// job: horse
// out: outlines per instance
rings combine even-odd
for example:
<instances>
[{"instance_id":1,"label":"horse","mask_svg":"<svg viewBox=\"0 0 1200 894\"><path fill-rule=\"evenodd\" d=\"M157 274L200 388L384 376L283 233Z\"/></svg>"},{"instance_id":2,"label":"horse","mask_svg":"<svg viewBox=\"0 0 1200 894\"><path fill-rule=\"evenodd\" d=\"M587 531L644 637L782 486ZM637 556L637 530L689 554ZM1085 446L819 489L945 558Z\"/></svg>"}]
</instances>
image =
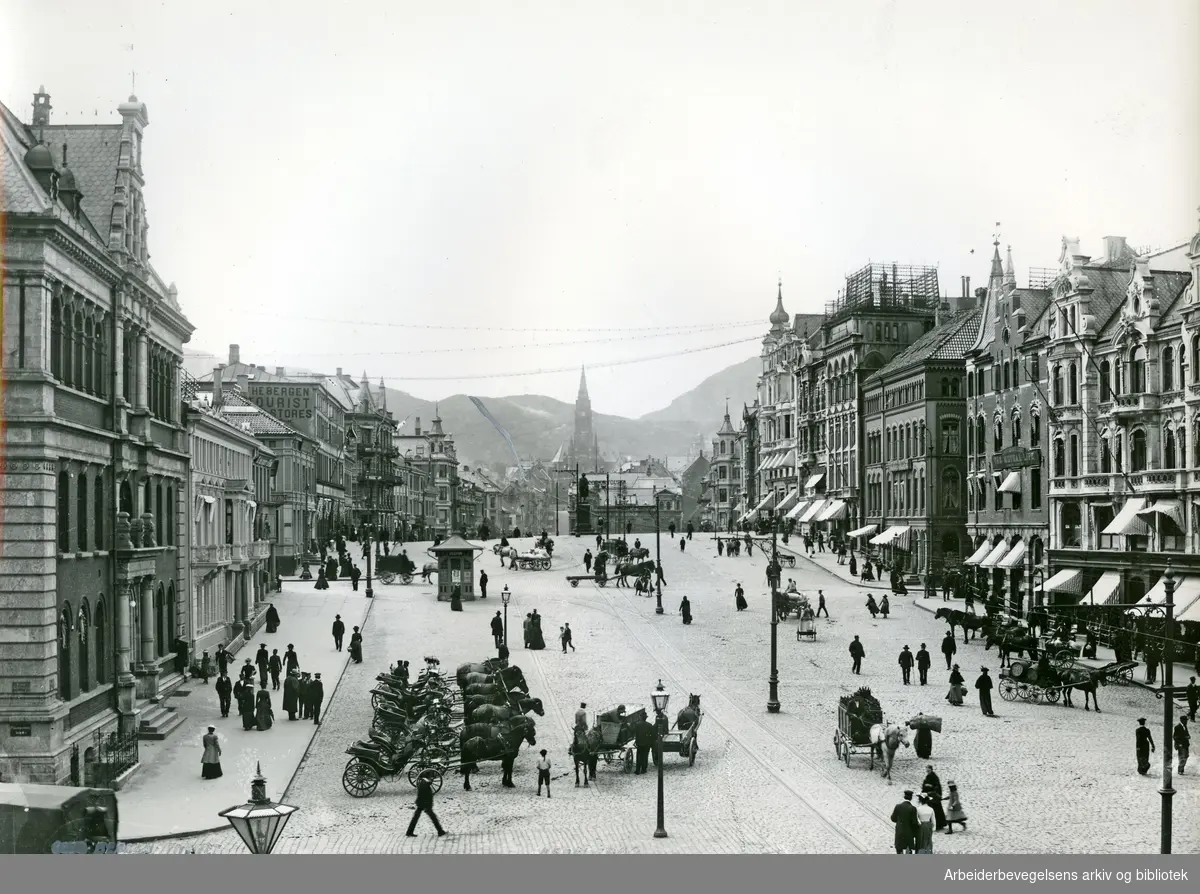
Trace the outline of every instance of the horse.
<instances>
[{"instance_id":1,"label":"horse","mask_svg":"<svg viewBox=\"0 0 1200 894\"><path fill-rule=\"evenodd\" d=\"M465 700L469 700L476 697L494 698L498 697L502 700L498 703L503 703L503 699L507 698L507 691L503 686L492 683L471 683L463 691Z\"/></svg>"},{"instance_id":2,"label":"horse","mask_svg":"<svg viewBox=\"0 0 1200 894\"><path fill-rule=\"evenodd\" d=\"M618 586L628 586L628 577L632 575L636 577L648 576L653 574L656 566L654 562L621 562L616 568L614 573L618 580Z\"/></svg>"},{"instance_id":3,"label":"horse","mask_svg":"<svg viewBox=\"0 0 1200 894\"><path fill-rule=\"evenodd\" d=\"M688 706L678 712L676 720L676 728L681 731L689 730L699 722L700 712L700 696L696 694L689 694Z\"/></svg>"},{"instance_id":4,"label":"horse","mask_svg":"<svg viewBox=\"0 0 1200 894\"><path fill-rule=\"evenodd\" d=\"M876 723L870 727L870 741L875 753L883 763L882 775L892 785L891 772L895 755L901 745L909 747L909 733L907 728L893 724Z\"/></svg>"},{"instance_id":5,"label":"horse","mask_svg":"<svg viewBox=\"0 0 1200 894\"><path fill-rule=\"evenodd\" d=\"M506 660L496 659L488 659L480 663L469 663L461 665L457 668L456 675L456 680L460 688L465 688L464 678L468 674L480 673L487 674L494 673L495 671L503 669L508 666Z\"/></svg>"},{"instance_id":6,"label":"horse","mask_svg":"<svg viewBox=\"0 0 1200 894\"><path fill-rule=\"evenodd\" d=\"M541 699L537 698L521 699L518 706L514 707L507 705L482 705L469 714L469 723L495 723L506 722L531 710L538 716L544 716L545 712Z\"/></svg>"},{"instance_id":7,"label":"horse","mask_svg":"<svg viewBox=\"0 0 1200 894\"><path fill-rule=\"evenodd\" d=\"M969 632L977 635L987 622L987 619L963 611L942 607L935 612L935 618L945 620L950 627L950 632L953 637L956 628L962 627L965 645L969 642Z\"/></svg>"},{"instance_id":8,"label":"horse","mask_svg":"<svg viewBox=\"0 0 1200 894\"><path fill-rule=\"evenodd\" d=\"M460 734L460 751L461 769L464 779L464 790L471 791L470 774L478 771L478 762L499 760L502 764L502 786L510 788L516 787L512 780L513 767L522 741L536 747L535 723L527 717L520 717L499 725L473 724L465 727Z\"/></svg>"},{"instance_id":9,"label":"horse","mask_svg":"<svg viewBox=\"0 0 1200 894\"><path fill-rule=\"evenodd\" d=\"M1000 655L1000 667L1006 667L1009 663L1011 654L1016 654L1019 658L1027 651L1032 660L1037 661L1039 641L1036 637L1026 634L1022 628L1008 628L999 632L990 630L985 633L985 652L995 645Z\"/></svg>"},{"instance_id":10,"label":"horse","mask_svg":"<svg viewBox=\"0 0 1200 894\"><path fill-rule=\"evenodd\" d=\"M568 755L572 758L575 771L575 784L577 788L580 784L580 767L583 766L583 787L589 787L589 779L596 780L596 766L598 762L598 751L602 744L602 737L598 727L594 727L590 730L576 729L572 745L568 748Z\"/></svg>"},{"instance_id":11,"label":"horse","mask_svg":"<svg viewBox=\"0 0 1200 894\"><path fill-rule=\"evenodd\" d=\"M431 576L438 573L438 567L436 563L424 563L421 573L422 582L428 584L432 582L431 580Z\"/></svg>"},{"instance_id":12,"label":"horse","mask_svg":"<svg viewBox=\"0 0 1200 894\"><path fill-rule=\"evenodd\" d=\"M630 550L628 554L629 558L635 560L641 560L649 558L649 549L645 547L637 547Z\"/></svg>"},{"instance_id":13,"label":"horse","mask_svg":"<svg viewBox=\"0 0 1200 894\"><path fill-rule=\"evenodd\" d=\"M1061 686L1064 707L1074 707L1071 696L1072 690L1079 690L1085 693L1085 710L1091 710L1089 703L1094 703L1096 713L1101 713L1098 703L1097 693L1099 686L1107 684L1106 675L1093 670L1074 665L1061 670L1053 670L1052 674Z\"/></svg>"}]
</instances>

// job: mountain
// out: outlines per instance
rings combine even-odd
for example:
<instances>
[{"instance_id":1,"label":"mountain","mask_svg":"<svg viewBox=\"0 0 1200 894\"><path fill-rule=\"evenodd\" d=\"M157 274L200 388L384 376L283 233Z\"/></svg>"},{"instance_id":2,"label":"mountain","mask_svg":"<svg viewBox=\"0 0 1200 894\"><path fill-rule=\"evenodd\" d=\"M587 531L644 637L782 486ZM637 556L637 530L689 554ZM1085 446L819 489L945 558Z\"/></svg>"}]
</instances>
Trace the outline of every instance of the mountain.
<instances>
[{"instance_id":1,"label":"mountain","mask_svg":"<svg viewBox=\"0 0 1200 894\"><path fill-rule=\"evenodd\" d=\"M740 418L742 404L751 405L757 394L757 379L761 372L761 361L757 356L728 367L708 377L693 389L676 398L665 408L641 416L641 421L661 423L684 421L708 435L716 431L720 426L727 398L733 420Z\"/></svg>"}]
</instances>

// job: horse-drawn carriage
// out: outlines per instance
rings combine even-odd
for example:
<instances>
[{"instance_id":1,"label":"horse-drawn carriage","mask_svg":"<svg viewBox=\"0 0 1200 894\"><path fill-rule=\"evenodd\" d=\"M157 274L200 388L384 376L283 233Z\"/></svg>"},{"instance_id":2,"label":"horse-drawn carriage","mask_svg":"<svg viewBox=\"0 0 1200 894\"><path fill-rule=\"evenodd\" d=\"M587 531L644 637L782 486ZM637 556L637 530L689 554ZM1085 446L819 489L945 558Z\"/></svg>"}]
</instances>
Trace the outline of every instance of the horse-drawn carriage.
<instances>
[{"instance_id":1,"label":"horse-drawn carriage","mask_svg":"<svg viewBox=\"0 0 1200 894\"><path fill-rule=\"evenodd\" d=\"M1113 681L1127 681L1132 679L1132 673L1138 662L1112 662L1096 669L1073 659L1063 660L1060 649L1058 656L1046 651L1038 661L1023 658L1011 659L1008 668L1001 668L999 686L1001 697L1007 701L1023 700L1033 702L1044 701L1053 705L1063 698L1066 706L1072 707L1071 690L1082 690L1085 694L1085 710L1091 699L1099 713L1096 689Z\"/></svg>"},{"instance_id":2,"label":"horse-drawn carriage","mask_svg":"<svg viewBox=\"0 0 1200 894\"><path fill-rule=\"evenodd\" d=\"M775 604L778 621L785 621L793 614L798 618L802 618L806 609L810 609L810 601L807 594L796 591L778 592Z\"/></svg>"},{"instance_id":3,"label":"horse-drawn carriage","mask_svg":"<svg viewBox=\"0 0 1200 894\"><path fill-rule=\"evenodd\" d=\"M385 584L394 584L397 580L406 585L411 584L417 572L416 564L404 553L397 555L382 556L376 559L375 574L379 582ZM435 563L431 563L420 571L423 581L428 582L431 574L436 573L437 567Z\"/></svg>"},{"instance_id":4,"label":"horse-drawn carriage","mask_svg":"<svg viewBox=\"0 0 1200 894\"><path fill-rule=\"evenodd\" d=\"M835 755L849 766L851 754L867 752L869 756L869 768L874 770L877 758L881 764L883 776L891 782L891 770L895 754L900 747L909 745L908 727L885 722L880 703L872 695L869 688L863 687L852 695L842 697L839 701L838 726L834 734Z\"/></svg>"},{"instance_id":5,"label":"horse-drawn carriage","mask_svg":"<svg viewBox=\"0 0 1200 894\"><path fill-rule=\"evenodd\" d=\"M700 706L700 695L690 694L688 706L680 711L672 728L662 736L662 753L676 753L688 760L689 766L694 765L699 748L698 743L698 730L704 716Z\"/></svg>"},{"instance_id":6,"label":"horse-drawn carriage","mask_svg":"<svg viewBox=\"0 0 1200 894\"><path fill-rule=\"evenodd\" d=\"M516 559L519 569L524 570L549 570L551 567L551 557L549 552L542 548L535 548L526 553L517 555Z\"/></svg>"},{"instance_id":7,"label":"horse-drawn carriage","mask_svg":"<svg viewBox=\"0 0 1200 894\"><path fill-rule=\"evenodd\" d=\"M781 549L776 548L776 557L780 564L789 568L794 568L796 565L796 555Z\"/></svg>"},{"instance_id":8,"label":"horse-drawn carriage","mask_svg":"<svg viewBox=\"0 0 1200 894\"><path fill-rule=\"evenodd\" d=\"M797 631L797 641L806 638L815 643L817 637L815 619L815 613L811 606L805 606L800 613Z\"/></svg>"}]
</instances>

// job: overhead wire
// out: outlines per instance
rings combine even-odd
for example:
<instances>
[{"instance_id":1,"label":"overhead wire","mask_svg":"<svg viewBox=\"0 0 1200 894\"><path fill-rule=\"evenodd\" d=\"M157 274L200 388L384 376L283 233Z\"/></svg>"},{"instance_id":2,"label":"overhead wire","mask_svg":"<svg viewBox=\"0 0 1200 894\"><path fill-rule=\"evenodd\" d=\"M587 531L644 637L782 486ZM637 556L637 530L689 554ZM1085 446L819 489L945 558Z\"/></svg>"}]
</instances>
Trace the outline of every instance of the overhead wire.
<instances>
[{"instance_id":1,"label":"overhead wire","mask_svg":"<svg viewBox=\"0 0 1200 894\"><path fill-rule=\"evenodd\" d=\"M361 326L372 328L394 328L420 330L461 332L468 331L501 332L583 333L590 332L636 332L643 333L657 331L676 333L700 329L762 327L762 320L748 320L677 325L609 327L539 327L523 326L515 327L424 324L405 322L391 322L380 320L349 320L344 318L299 316L291 315L290 319L314 323ZM250 315L277 317L274 313L246 309L244 313Z\"/></svg>"}]
</instances>

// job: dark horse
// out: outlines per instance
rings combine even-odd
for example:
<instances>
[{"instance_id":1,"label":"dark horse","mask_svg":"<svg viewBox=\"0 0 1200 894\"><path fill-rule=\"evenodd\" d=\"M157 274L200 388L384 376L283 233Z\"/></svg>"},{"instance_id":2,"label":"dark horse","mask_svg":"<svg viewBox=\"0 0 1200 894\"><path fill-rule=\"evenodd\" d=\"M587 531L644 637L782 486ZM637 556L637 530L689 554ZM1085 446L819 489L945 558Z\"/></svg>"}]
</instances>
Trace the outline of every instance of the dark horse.
<instances>
[{"instance_id":1,"label":"dark horse","mask_svg":"<svg viewBox=\"0 0 1200 894\"><path fill-rule=\"evenodd\" d=\"M956 628L962 627L965 645L969 642L968 633L976 634L985 627L988 618L957 610L942 607L935 612L935 618L944 620L949 624L952 637Z\"/></svg>"},{"instance_id":2,"label":"dark horse","mask_svg":"<svg viewBox=\"0 0 1200 894\"><path fill-rule=\"evenodd\" d=\"M694 726L699 722L700 714L700 696L696 694L689 694L689 701L688 706L678 712L676 722L676 728L681 731L688 730Z\"/></svg>"},{"instance_id":3,"label":"dark horse","mask_svg":"<svg viewBox=\"0 0 1200 894\"><path fill-rule=\"evenodd\" d=\"M580 767L583 766L583 787L589 787L589 779L595 781L598 761L598 752L602 745L602 736L599 727L594 727L590 730L576 729L574 735L574 740L568 751L569 756L572 757L575 771L575 784L577 788L580 784Z\"/></svg>"},{"instance_id":4,"label":"dark horse","mask_svg":"<svg viewBox=\"0 0 1200 894\"><path fill-rule=\"evenodd\" d=\"M656 566L653 561L645 562L622 562L613 570L619 586L629 586L628 578L632 576L636 578L648 577L653 575Z\"/></svg>"},{"instance_id":5,"label":"dark horse","mask_svg":"<svg viewBox=\"0 0 1200 894\"><path fill-rule=\"evenodd\" d=\"M464 790L471 791L470 774L480 771L477 763L487 761L500 761L502 765L502 786L510 788L516 787L512 780L513 768L523 740L531 746L536 746L535 723L530 719L523 716L500 724L472 724L465 727L460 734L460 750L461 770L464 777Z\"/></svg>"},{"instance_id":6,"label":"dark horse","mask_svg":"<svg viewBox=\"0 0 1200 894\"><path fill-rule=\"evenodd\" d=\"M1037 670L1039 685L1044 679L1061 687L1064 707L1074 707L1072 699L1072 690L1084 691L1085 697L1085 710L1090 710L1089 702L1094 703L1096 712L1100 713L1097 694L1099 686L1107 684L1106 674L1095 670L1077 665L1072 665L1060 670L1053 667L1044 654L1037 664Z\"/></svg>"},{"instance_id":7,"label":"dark horse","mask_svg":"<svg viewBox=\"0 0 1200 894\"><path fill-rule=\"evenodd\" d=\"M468 674L492 674L509 666L507 660L495 659L487 659L481 663L471 663L460 665L456 672L456 679L460 688L465 688L466 684L465 679Z\"/></svg>"},{"instance_id":8,"label":"dark horse","mask_svg":"<svg viewBox=\"0 0 1200 894\"><path fill-rule=\"evenodd\" d=\"M546 715L541 698L534 697L520 697L515 694L510 696L509 703L505 705L485 704L469 706L465 714L467 724L478 723L496 723L505 722L532 711L539 717Z\"/></svg>"},{"instance_id":9,"label":"dark horse","mask_svg":"<svg viewBox=\"0 0 1200 894\"><path fill-rule=\"evenodd\" d=\"M997 647L1001 659L1000 667L1008 666L1010 655L1015 654L1018 658L1027 652L1031 660L1037 661L1039 641L1036 637L1028 634L1021 628L1008 628L998 631L988 628L985 633L985 651L989 650L993 645Z\"/></svg>"},{"instance_id":10,"label":"dark horse","mask_svg":"<svg viewBox=\"0 0 1200 894\"><path fill-rule=\"evenodd\" d=\"M494 672L490 674L472 673L464 674L458 681L461 688L465 690L474 684L489 685L501 685L507 690L519 690L527 694L530 690L520 668L516 666L511 666Z\"/></svg>"}]
</instances>

